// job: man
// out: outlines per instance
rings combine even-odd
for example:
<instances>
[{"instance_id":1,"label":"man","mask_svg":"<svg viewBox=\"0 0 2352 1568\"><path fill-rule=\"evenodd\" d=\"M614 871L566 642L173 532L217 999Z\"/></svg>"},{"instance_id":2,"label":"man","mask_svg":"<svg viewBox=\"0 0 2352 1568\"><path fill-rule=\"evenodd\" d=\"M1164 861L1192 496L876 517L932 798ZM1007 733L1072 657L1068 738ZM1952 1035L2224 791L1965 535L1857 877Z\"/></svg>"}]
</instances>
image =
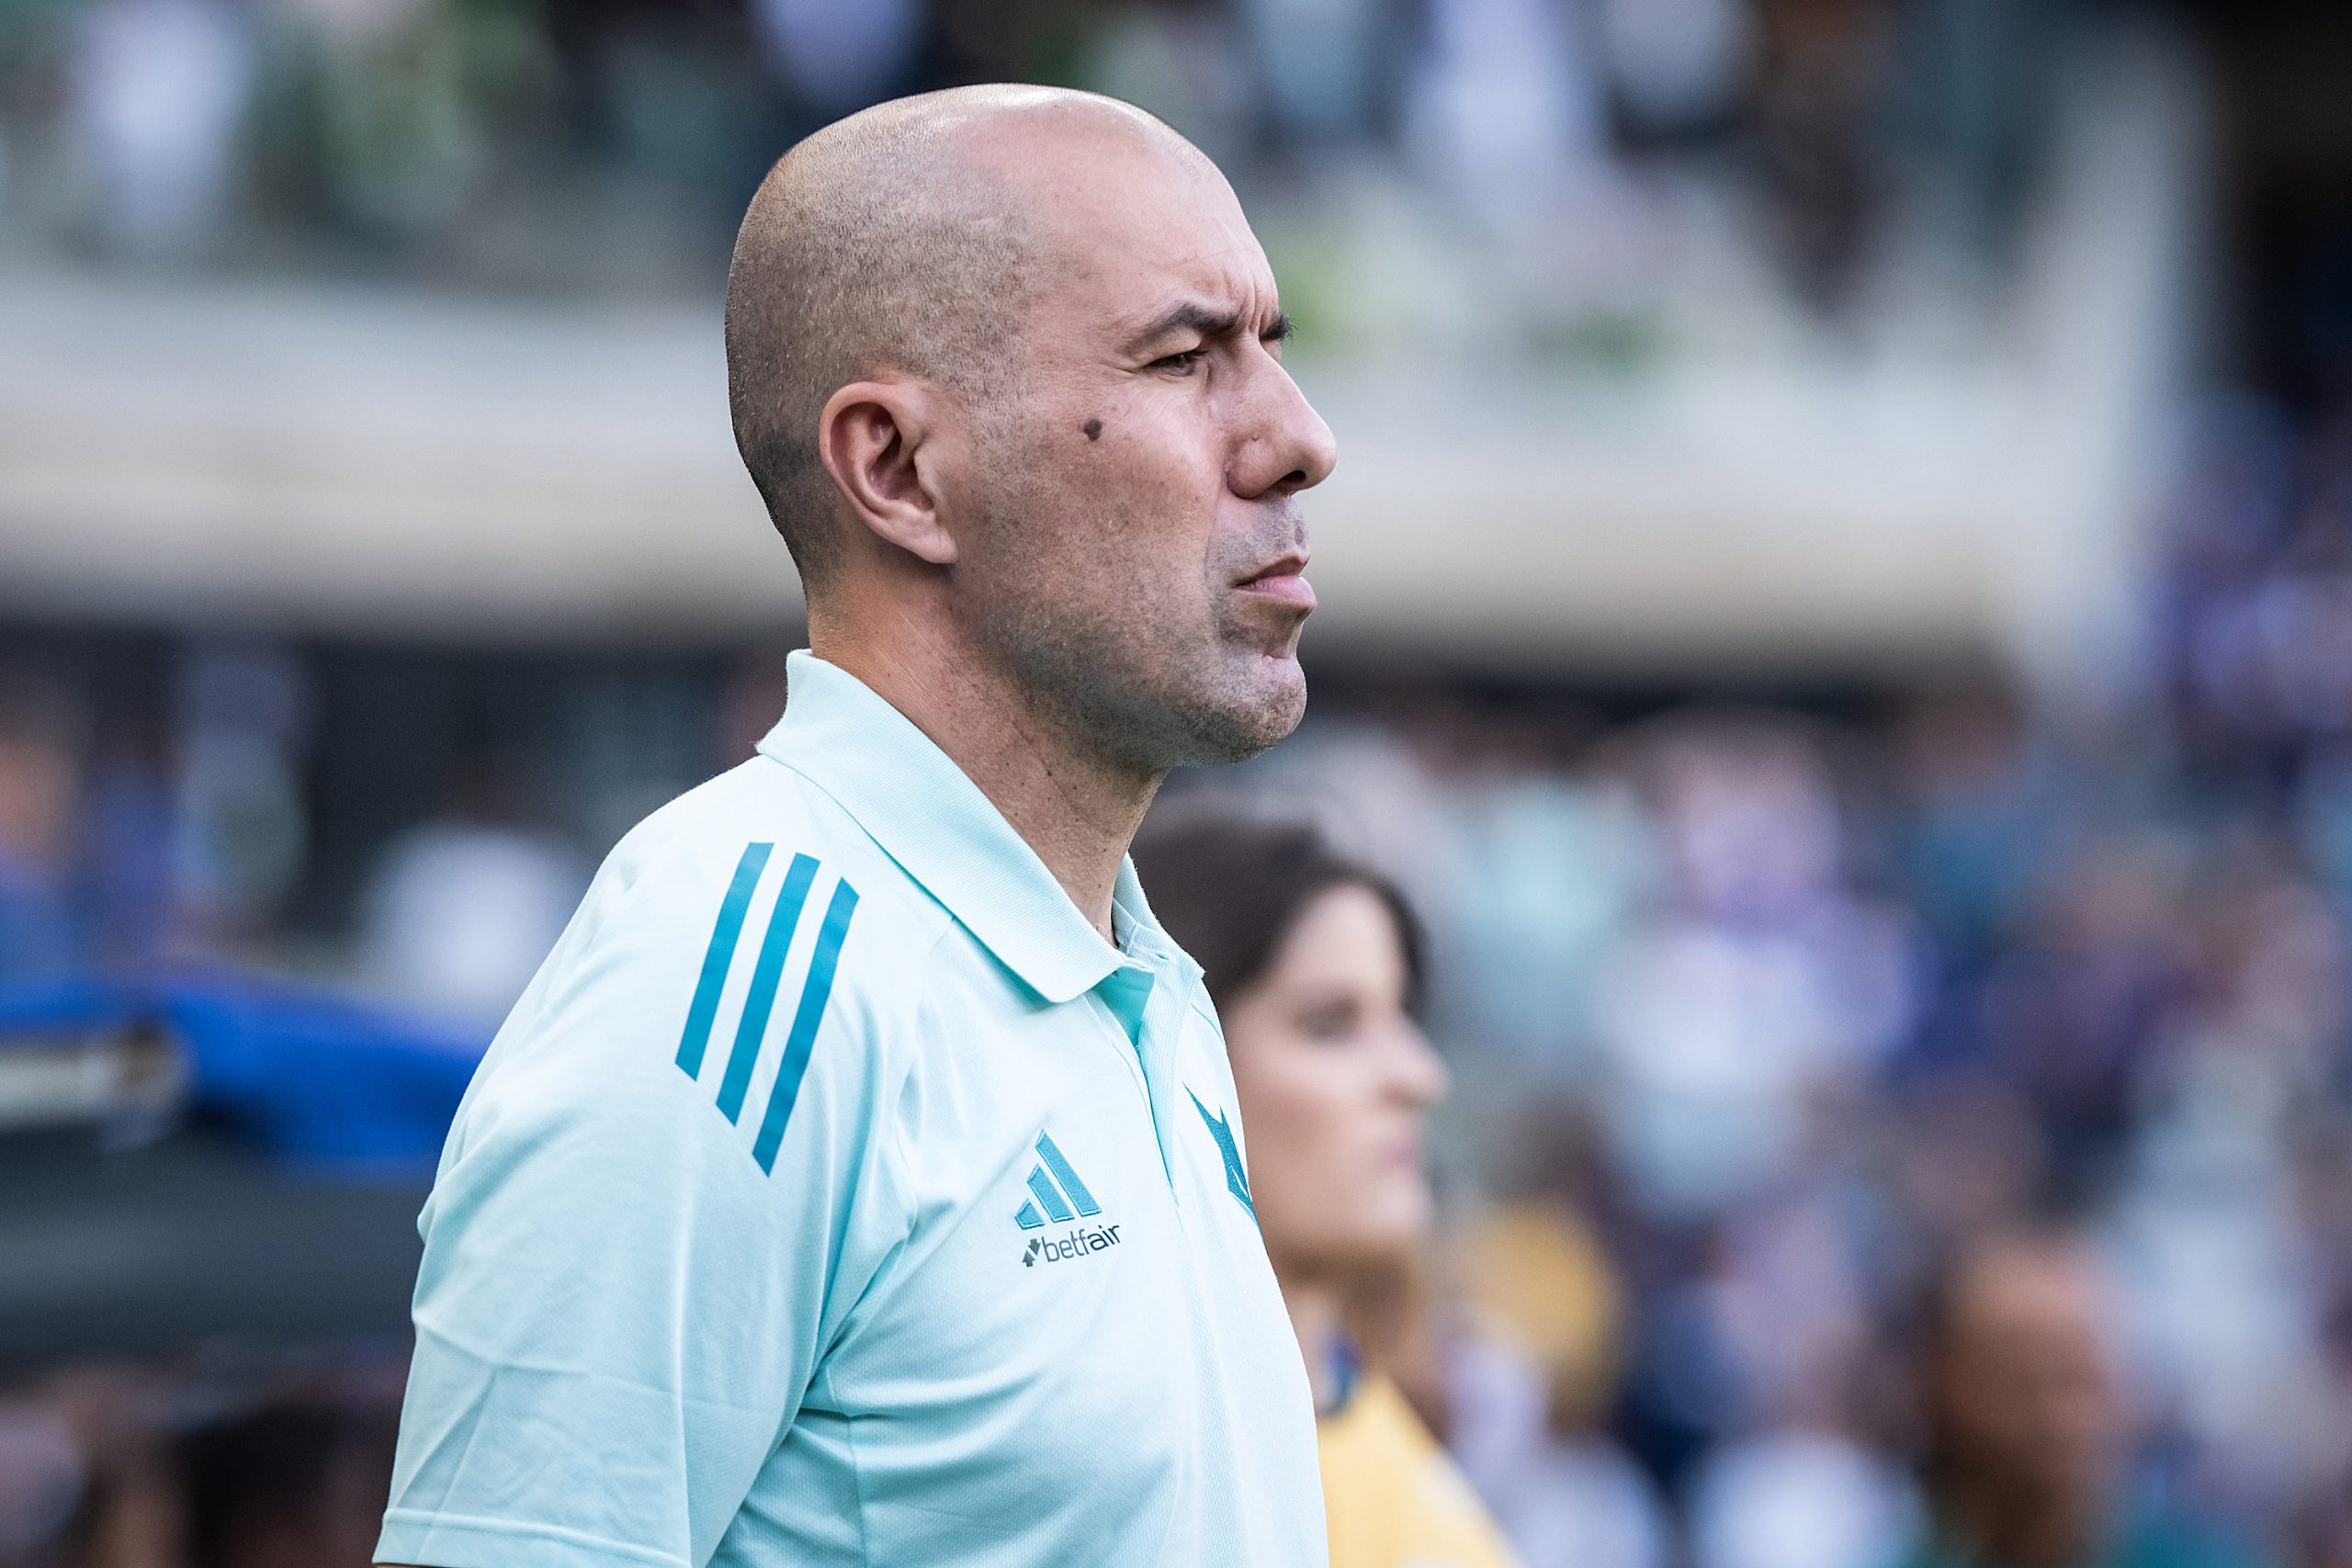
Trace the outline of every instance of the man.
<instances>
[{"instance_id":1,"label":"man","mask_svg":"<svg viewBox=\"0 0 2352 1568\"><path fill-rule=\"evenodd\" d=\"M2085 1239L2059 1229L1997 1230L1960 1248L1930 1292L1920 1347L1926 1510L1922 1536L1904 1560L1907 1568L2246 1568L2259 1561L2239 1543L2162 1505L2130 1478L2134 1431L2120 1363L2113 1286Z\"/></svg>"},{"instance_id":2,"label":"man","mask_svg":"<svg viewBox=\"0 0 2352 1568\"><path fill-rule=\"evenodd\" d=\"M1138 110L1086 94L987 86L883 104L810 137L773 170L746 216L730 275L726 333L737 442L803 575L812 648L790 660L786 713L753 760L669 805L623 840L490 1052L461 1111L424 1214L415 1358L380 1560L455 1568L729 1563L1318 1563L1324 1551L1311 1401L1254 1219L1231 1077L1197 968L1158 929L1124 852L1168 769L1251 755L1292 729L1305 701L1295 642L1313 602L1296 495L1330 471L1332 438L1280 366L1283 321L1267 265L1227 186L1199 152Z\"/></svg>"}]
</instances>

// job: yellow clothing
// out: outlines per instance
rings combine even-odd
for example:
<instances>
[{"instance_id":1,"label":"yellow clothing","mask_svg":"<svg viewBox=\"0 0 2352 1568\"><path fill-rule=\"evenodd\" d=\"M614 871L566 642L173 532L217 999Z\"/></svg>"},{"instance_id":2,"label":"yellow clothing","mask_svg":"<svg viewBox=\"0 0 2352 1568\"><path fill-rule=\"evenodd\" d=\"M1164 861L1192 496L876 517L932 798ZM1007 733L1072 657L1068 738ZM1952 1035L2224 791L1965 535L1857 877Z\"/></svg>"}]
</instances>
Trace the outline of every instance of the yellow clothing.
<instances>
[{"instance_id":1,"label":"yellow clothing","mask_svg":"<svg viewBox=\"0 0 2352 1568\"><path fill-rule=\"evenodd\" d=\"M1318 1446L1329 1540L1330 1568L1517 1568L1517 1560L1482 1504L1391 1382L1376 1374L1366 1376L1340 1410L1318 1421Z\"/></svg>"}]
</instances>

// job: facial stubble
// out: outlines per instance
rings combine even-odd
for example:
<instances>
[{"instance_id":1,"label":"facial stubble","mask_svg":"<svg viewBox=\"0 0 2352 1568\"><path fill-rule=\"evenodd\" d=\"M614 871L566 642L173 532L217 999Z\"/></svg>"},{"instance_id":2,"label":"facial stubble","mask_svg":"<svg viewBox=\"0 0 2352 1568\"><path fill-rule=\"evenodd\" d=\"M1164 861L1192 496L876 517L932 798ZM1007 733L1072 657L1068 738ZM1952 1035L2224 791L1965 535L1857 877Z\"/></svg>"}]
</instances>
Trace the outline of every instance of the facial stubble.
<instances>
[{"instance_id":1,"label":"facial stubble","mask_svg":"<svg viewBox=\"0 0 2352 1568\"><path fill-rule=\"evenodd\" d=\"M989 574L964 601L978 641L1013 682L1034 714L1070 743L1118 769L1156 776L1178 766L1228 763L1254 756L1292 732L1303 714L1306 685L1295 655L1295 631L1274 647L1233 584L1269 547L1255 540L1213 540L1206 561L1171 569L1148 554L1159 534L1149 519L1102 511L1098 500L1039 479L1032 465L1024 477L1006 476L983 520ZM1295 513L1279 513L1283 548L1301 533Z\"/></svg>"}]
</instances>

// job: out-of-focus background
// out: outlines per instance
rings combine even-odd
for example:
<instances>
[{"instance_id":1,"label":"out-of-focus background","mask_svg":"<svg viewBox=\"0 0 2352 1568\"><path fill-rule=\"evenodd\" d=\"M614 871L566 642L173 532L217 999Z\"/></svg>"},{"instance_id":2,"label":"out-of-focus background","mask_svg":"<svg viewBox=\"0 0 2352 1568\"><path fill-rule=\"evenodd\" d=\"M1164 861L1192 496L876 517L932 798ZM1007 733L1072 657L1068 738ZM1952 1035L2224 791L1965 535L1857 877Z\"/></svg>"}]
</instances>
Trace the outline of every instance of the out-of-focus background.
<instances>
[{"instance_id":1,"label":"out-of-focus background","mask_svg":"<svg viewBox=\"0 0 2352 1568\"><path fill-rule=\"evenodd\" d=\"M1310 811L1408 886L1433 934L1433 1032L1453 1065L1423 1403L1535 1568L1885 1568L1984 1495L2105 1500L2107 1563L2352 1562L2352 11L2329 0L0 0L0 1563L107 1568L335 1568L366 1562L384 1495L423 1185L469 1065L619 831L662 799L740 760L779 710L797 591L729 441L717 308L734 221L763 167L798 135L864 103L931 85L1008 77L1096 86L1162 113L1230 172L1301 325L1292 367L1340 438L1340 474L1310 500L1322 608L1307 635L1313 712L1294 740L1227 776L1173 781ZM1986 1231L2066 1238L1962 1257Z\"/></svg>"}]
</instances>

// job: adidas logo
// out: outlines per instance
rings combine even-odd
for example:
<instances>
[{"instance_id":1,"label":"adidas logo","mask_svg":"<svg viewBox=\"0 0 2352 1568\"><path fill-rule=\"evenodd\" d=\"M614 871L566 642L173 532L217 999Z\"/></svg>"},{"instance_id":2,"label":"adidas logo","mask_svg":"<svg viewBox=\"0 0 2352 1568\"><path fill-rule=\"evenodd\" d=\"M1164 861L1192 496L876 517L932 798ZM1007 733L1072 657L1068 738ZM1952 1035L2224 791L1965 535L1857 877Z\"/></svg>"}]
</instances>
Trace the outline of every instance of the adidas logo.
<instances>
[{"instance_id":1,"label":"adidas logo","mask_svg":"<svg viewBox=\"0 0 2352 1568\"><path fill-rule=\"evenodd\" d=\"M1051 1138L1042 1130L1035 1145L1039 1159L1026 1179L1033 1200L1023 1203L1014 1219L1023 1230L1043 1229L1048 1222L1062 1223L1080 1217L1094 1217L1102 1211Z\"/></svg>"},{"instance_id":2,"label":"adidas logo","mask_svg":"<svg viewBox=\"0 0 2352 1568\"><path fill-rule=\"evenodd\" d=\"M1030 1195L1014 1214L1015 1223L1024 1231L1041 1231L1054 1225L1101 1215L1101 1206L1046 1132L1040 1132L1035 1146L1039 1162L1031 1168L1026 1183ZM1118 1224L1080 1227L1057 1236L1032 1235L1021 1258L1025 1268L1074 1258L1120 1245Z\"/></svg>"},{"instance_id":3,"label":"adidas logo","mask_svg":"<svg viewBox=\"0 0 2352 1568\"><path fill-rule=\"evenodd\" d=\"M845 879L834 885L811 942L798 998L789 1006L789 1026L759 1121L751 1153L763 1172L771 1175L821 1024L859 896ZM714 1098L728 1122L740 1124L777 1002L786 964L820 870L816 858L795 853L774 899ZM745 847L726 894L707 949L676 1055L676 1066L699 1083L730 970L748 915L775 845L755 841Z\"/></svg>"}]
</instances>

